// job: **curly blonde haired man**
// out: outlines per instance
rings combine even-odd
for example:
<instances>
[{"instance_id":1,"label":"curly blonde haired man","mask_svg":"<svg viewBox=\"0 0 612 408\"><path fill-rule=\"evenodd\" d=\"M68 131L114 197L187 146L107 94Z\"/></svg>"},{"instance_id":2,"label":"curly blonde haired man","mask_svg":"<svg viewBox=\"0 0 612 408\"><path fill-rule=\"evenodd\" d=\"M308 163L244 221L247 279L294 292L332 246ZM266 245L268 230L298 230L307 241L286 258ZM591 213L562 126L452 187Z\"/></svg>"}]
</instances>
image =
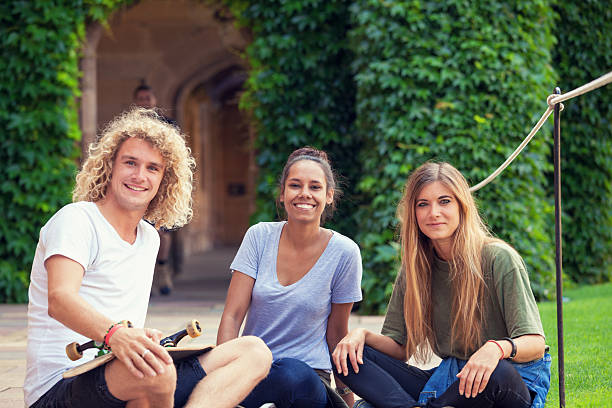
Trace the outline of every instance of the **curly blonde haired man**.
<instances>
[{"instance_id":1,"label":"curly blonde haired man","mask_svg":"<svg viewBox=\"0 0 612 408\"><path fill-rule=\"evenodd\" d=\"M32 407L182 407L234 407L267 373L271 363L271 353L262 341L253 337L220 346L205 354L174 364L166 350L158 344L162 334L157 330L144 327L159 237L153 226L171 228L185 225L192 217L191 198L194 161L182 135L177 128L161 120L156 111L136 108L121 115L108 125L98 142L91 146L89 156L78 175L72 203L59 210L41 230L32 269L29 293L27 367L24 389L26 405ZM76 377L62 380L62 373L78 363L69 361L63 347L71 341L81 342L93 339L112 349L117 358L105 365ZM115 322L128 319L135 327L125 327Z\"/></svg>"}]
</instances>

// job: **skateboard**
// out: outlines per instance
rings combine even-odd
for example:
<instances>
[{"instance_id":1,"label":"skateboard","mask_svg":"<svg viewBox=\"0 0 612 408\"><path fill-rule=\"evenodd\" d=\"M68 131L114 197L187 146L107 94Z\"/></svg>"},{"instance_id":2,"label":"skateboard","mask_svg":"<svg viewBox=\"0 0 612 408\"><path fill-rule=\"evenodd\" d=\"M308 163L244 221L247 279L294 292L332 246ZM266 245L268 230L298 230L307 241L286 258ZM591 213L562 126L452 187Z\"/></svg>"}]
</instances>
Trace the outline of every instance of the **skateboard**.
<instances>
[{"instance_id":1,"label":"skateboard","mask_svg":"<svg viewBox=\"0 0 612 408\"><path fill-rule=\"evenodd\" d=\"M166 348L172 359L176 362L197 354L202 354L211 350L215 346L207 345L177 346L180 340L187 336L194 338L200 336L202 332L200 324L197 320L192 320L187 324L185 329L164 338L160 341L160 345ZM63 378L69 378L77 376L112 361L115 357L112 351L108 352L102 349L102 344L93 340L81 345L75 342L71 343L66 346L66 354L73 362L83 357L83 351L92 348L96 348L100 350L94 359L72 368L63 373Z\"/></svg>"}]
</instances>

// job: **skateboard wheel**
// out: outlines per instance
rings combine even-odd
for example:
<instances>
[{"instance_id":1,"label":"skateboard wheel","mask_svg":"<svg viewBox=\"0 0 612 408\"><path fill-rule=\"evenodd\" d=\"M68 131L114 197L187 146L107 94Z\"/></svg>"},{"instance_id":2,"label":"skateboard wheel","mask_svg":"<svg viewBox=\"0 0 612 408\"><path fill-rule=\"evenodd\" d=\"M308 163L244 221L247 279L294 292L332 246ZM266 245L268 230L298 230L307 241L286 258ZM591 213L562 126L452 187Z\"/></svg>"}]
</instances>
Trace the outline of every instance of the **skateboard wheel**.
<instances>
[{"instance_id":1,"label":"skateboard wheel","mask_svg":"<svg viewBox=\"0 0 612 408\"><path fill-rule=\"evenodd\" d=\"M72 342L66 346L66 353L69 359L73 361L79 360L79 359L83 357L83 353L79 350L79 344L75 342Z\"/></svg>"},{"instance_id":2,"label":"skateboard wheel","mask_svg":"<svg viewBox=\"0 0 612 408\"><path fill-rule=\"evenodd\" d=\"M187 333L191 338L194 338L199 336L202 334L202 330L200 324L198 320L195 319L188 323L186 327Z\"/></svg>"},{"instance_id":3,"label":"skateboard wheel","mask_svg":"<svg viewBox=\"0 0 612 408\"><path fill-rule=\"evenodd\" d=\"M128 320L122 320L117 324L119 324L127 328L131 328L133 327L132 323Z\"/></svg>"}]
</instances>

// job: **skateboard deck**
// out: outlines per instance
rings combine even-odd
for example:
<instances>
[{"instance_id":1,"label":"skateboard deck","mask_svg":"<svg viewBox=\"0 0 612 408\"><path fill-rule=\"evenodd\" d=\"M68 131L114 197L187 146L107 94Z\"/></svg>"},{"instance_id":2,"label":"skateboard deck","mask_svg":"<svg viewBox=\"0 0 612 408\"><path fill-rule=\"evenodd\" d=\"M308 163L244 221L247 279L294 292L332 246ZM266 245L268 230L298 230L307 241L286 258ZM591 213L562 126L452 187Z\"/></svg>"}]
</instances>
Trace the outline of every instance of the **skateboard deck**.
<instances>
[{"instance_id":1,"label":"skateboard deck","mask_svg":"<svg viewBox=\"0 0 612 408\"><path fill-rule=\"evenodd\" d=\"M99 357L94 358L94 359L72 368L63 373L63 378L71 378L83 374L109 362L113 360L115 356L111 351L109 353ZM167 347L165 348L175 362L179 361L194 355L206 353L215 347L211 345L192 345L190 346Z\"/></svg>"},{"instance_id":2,"label":"skateboard deck","mask_svg":"<svg viewBox=\"0 0 612 408\"><path fill-rule=\"evenodd\" d=\"M210 351L214 346L193 345L187 346L176 346L186 336L193 338L200 336L202 332L200 323L194 319L187 323L186 328L160 340L160 344L167 350L174 361L178 361L199 353L200 354ZM63 378L70 378L82 374L107 363L114 359L115 355L111 351L70 369L63 373ZM101 344L92 340L83 344L79 344L75 342L71 343L66 346L66 353L69 359L75 361L83 357L83 351L89 349L101 349ZM131 323L128 320L117 323L127 327L131 327Z\"/></svg>"}]
</instances>

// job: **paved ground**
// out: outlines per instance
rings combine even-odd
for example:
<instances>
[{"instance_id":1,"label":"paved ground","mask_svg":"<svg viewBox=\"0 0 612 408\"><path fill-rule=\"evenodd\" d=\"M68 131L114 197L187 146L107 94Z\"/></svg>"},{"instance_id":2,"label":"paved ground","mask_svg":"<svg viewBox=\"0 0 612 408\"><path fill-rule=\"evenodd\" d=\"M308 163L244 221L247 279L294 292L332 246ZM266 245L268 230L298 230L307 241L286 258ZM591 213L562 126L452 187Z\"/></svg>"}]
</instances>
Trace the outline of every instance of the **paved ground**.
<instances>
[{"instance_id":1,"label":"paved ground","mask_svg":"<svg viewBox=\"0 0 612 408\"><path fill-rule=\"evenodd\" d=\"M177 277L174 291L168 296L154 295L151 299L146 326L158 328L166 333L170 333L182 328L187 321L193 318L199 319L203 327L204 335L192 341L199 343L208 344L214 343L216 336L216 329L219 323L229 279L228 267L235 252L235 248L225 248L189 258L186 263L184 272ZM0 305L0 408L11 407L23 407L23 393L22 389L25 372L25 357L27 318L27 305ZM365 327L379 332L383 319L378 316L362 316L352 315L349 327Z\"/></svg>"}]
</instances>

